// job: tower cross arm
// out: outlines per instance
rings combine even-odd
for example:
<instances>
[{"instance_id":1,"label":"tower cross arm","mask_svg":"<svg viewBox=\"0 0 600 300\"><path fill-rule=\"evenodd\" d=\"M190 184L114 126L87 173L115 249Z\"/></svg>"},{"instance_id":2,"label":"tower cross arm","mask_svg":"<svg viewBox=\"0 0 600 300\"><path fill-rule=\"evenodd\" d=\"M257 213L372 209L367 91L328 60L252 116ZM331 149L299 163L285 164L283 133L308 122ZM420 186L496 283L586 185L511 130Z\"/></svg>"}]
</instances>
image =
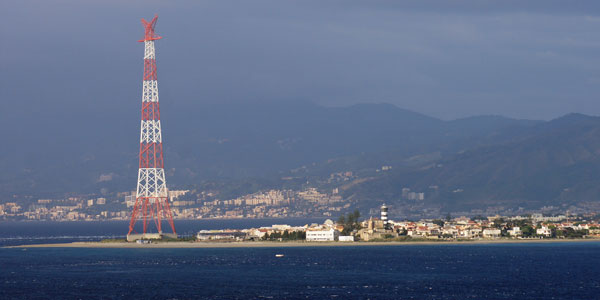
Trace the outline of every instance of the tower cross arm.
<instances>
[{"instance_id":1,"label":"tower cross arm","mask_svg":"<svg viewBox=\"0 0 600 300\"><path fill-rule=\"evenodd\" d=\"M142 24L144 27L145 31L145 35L143 39L137 41L139 42L152 41L157 40L162 38L162 37L155 34L154 29L156 25L158 16L156 14L153 19L149 22L142 18L141 20Z\"/></svg>"}]
</instances>

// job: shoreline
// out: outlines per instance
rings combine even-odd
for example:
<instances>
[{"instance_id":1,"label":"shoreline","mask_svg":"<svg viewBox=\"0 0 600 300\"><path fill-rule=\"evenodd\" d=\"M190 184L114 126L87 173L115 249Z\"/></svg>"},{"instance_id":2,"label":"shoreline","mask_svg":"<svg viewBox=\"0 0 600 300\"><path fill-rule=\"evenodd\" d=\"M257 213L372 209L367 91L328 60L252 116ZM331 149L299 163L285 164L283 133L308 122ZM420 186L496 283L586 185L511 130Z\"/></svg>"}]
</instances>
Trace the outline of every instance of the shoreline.
<instances>
[{"instance_id":1,"label":"shoreline","mask_svg":"<svg viewBox=\"0 0 600 300\"><path fill-rule=\"evenodd\" d=\"M238 220L286 220L293 219L291 220L320 219L331 219L331 217L318 217L320 216L312 217L271 217L253 218L243 217L245 218L237 217L209 218L178 218L173 221L217 221L221 220L225 221ZM37 219L33 220L29 219L21 219L13 220L5 219L0 221L0 223L4 223L39 222L53 222L60 223L83 222L129 222L129 219L80 219L76 220L62 219L61 220Z\"/></svg>"},{"instance_id":2,"label":"shoreline","mask_svg":"<svg viewBox=\"0 0 600 300\"><path fill-rule=\"evenodd\" d=\"M148 244L143 244L120 242L79 242L65 243L37 244L10 246L6 246L1 248L107 248L120 249L129 248L133 249L142 248L146 249L151 248L156 249L201 248L277 248L300 247L329 247L384 246L447 245L483 245L506 244L520 244L533 243L540 244L549 243L600 242L600 238L593 238L591 239L550 239L504 240L500 239L496 240L452 241L412 241L348 242L278 242L270 241L248 242L164 242Z\"/></svg>"}]
</instances>

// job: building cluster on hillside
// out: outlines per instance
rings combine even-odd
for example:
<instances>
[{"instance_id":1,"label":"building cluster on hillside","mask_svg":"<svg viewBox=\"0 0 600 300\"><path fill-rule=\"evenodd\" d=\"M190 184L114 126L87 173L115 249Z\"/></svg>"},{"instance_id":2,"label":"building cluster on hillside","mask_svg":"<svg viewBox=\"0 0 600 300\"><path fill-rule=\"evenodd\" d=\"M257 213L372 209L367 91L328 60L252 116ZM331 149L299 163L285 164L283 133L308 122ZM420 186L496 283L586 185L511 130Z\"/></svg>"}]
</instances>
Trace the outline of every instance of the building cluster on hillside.
<instances>
[{"instance_id":1,"label":"building cluster on hillside","mask_svg":"<svg viewBox=\"0 0 600 300\"><path fill-rule=\"evenodd\" d=\"M335 183L342 183L357 178L355 177L352 171L345 171L343 172L339 172L330 174L329 179L328 177L327 182L328 184Z\"/></svg>"},{"instance_id":2,"label":"building cluster on hillside","mask_svg":"<svg viewBox=\"0 0 600 300\"><path fill-rule=\"evenodd\" d=\"M425 199L425 193L423 192L415 192L410 190L412 189L404 187L406 188L402 188L402 198L408 200L420 201L424 201Z\"/></svg>"},{"instance_id":3,"label":"building cluster on hillside","mask_svg":"<svg viewBox=\"0 0 600 300\"><path fill-rule=\"evenodd\" d=\"M195 218L273 218L296 217L321 216L330 217L351 206L351 202L345 202L335 189L329 193L320 192L315 188L308 188L300 191L288 190L271 190L249 194L235 199L223 200L217 199L214 194L201 197L197 200L195 205L190 205L187 207L174 207L174 214L176 217Z\"/></svg>"},{"instance_id":4,"label":"building cluster on hillside","mask_svg":"<svg viewBox=\"0 0 600 300\"><path fill-rule=\"evenodd\" d=\"M232 218L274 218L297 217L330 217L348 209L352 204L351 200L345 202L335 189L327 193L310 187L300 191L286 190L270 190L254 193L228 200L218 200L218 192L205 191L198 193L187 190L169 190L168 194L174 219ZM127 220L136 201L135 191L117 193L116 198L80 196L63 199L40 199L36 202L25 207L15 202L0 203L0 220L51 220L58 221Z\"/></svg>"},{"instance_id":5,"label":"building cluster on hillside","mask_svg":"<svg viewBox=\"0 0 600 300\"><path fill-rule=\"evenodd\" d=\"M118 194L118 196L124 197L125 201L113 200L111 201L104 197L86 198L88 197L69 197L65 199L39 199L34 203L25 208L13 202L0 204L0 218L8 220L39 220L62 221L82 221L105 220L125 220L130 216L131 208L135 203L135 195L132 191ZM173 203L178 202L173 200L182 195L184 195L189 191L169 191L169 196Z\"/></svg>"}]
</instances>

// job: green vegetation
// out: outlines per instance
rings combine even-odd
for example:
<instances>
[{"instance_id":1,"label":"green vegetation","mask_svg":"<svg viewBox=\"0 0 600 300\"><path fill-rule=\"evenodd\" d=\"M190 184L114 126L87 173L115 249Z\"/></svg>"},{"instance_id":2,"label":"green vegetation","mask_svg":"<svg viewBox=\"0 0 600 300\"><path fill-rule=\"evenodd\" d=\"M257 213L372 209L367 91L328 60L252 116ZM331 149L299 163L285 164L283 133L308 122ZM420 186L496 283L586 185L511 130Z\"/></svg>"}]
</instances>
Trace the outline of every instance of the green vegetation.
<instances>
[{"instance_id":1,"label":"green vegetation","mask_svg":"<svg viewBox=\"0 0 600 300\"><path fill-rule=\"evenodd\" d=\"M588 234L588 230L575 230L571 228L566 228L563 230L558 230L556 231L556 235L557 237L570 238L582 238Z\"/></svg>"},{"instance_id":2,"label":"green vegetation","mask_svg":"<svg viewBox=\"0 0 600 300\"><path fill-rule=\"evenodd\" d=\"M143 241L148 241L151 243L161 243L182 242L192 242L196 241L196 237L194 236L182 236L184 237L172 238L165 237L161 239L143 239ZM105 243L126 242L128 241L125 239L106 239L101 241L101 243Z\"/></svg>"},{"instance_id":3,"label":"green vegetation","mask_svg":"<svg viewBox=\"0 0 600 300\"><path fill-rule=\"evenodd\" d=\"M447 242L449 241L445 239L433 239L421 237L416 237L404 236L392 237L391 235L387 235L382 238L370 239L372 240L366 241L366 243L375 242L438 242L442 243ZM458 238L460 239L453 239L453 241L460 242L468 242L473 240L467 239L462 239Z\"/></svg>"},{"instance_id":4,"label":"green vegetation","mask_svg":"<svg viewBox=\"0 0 600 300\"><path fill-rule=\"evenodd\" d=\"M101 243L125 243L128 241L125 239L104 239L99 242Z\"/></svg>"},{"instance_id":5,"label":"green vegetation","mask_svg":"<svg viewBox=\"0 0 600 300\"><path fill-rule=\"evenodd\" d=\"M182 237L172 238L165 237L162 239L151 240L153 244L154 243L162 243L181 242L192 242L196 241L196 237L194 236L180 236Z\"/></svg>"},{"instance_id":6,"label":"green vegetation","mask_svg":"<svg viewBox=\"0 0 600 300\"><path fill-rule=\"evenodd\" d=\"M386 235L382 238L377 238L366 241L367 243L372 242L398 242L417 241L425 241L425 239L415 238L413 238L409 236L403 236L395 237L395 238L390 235Z\"/></svg>"},{"instance_id":7,"label":"green vegetation","mask_svg":"<svg viewBox=\"0 0 600 300\"><path fill-rule=\"evenodd\" d=\"M528 225L524 225L521 229L523 237L533 237L536 233L536 231L532 226Z\"/></svg>"},{"instance_id":8,"label":"green vegetation","mask_svg":"<svg viewBox=\"0 0 600 300\"><path fill-rule=\"evenodd\" d=\"M443 227L445 223L444 221L439 219L436 219L432 221L432 223L437 225L441 227Z\"/></svg>"},{"instance_id":9,"label":"green vegetation","mask_svg":"<svg viewBox=\"0 0 600 300\"><path fill-rule=\"evenodd\" d=\"M446 216L445 220L447 221L445 222L450 222L452 219L452 217L450 213L449 212Z\"/></svg>"},{"instance_id":10,"label":"green vegetation","mask_svg":"<svg viewBox=\"0 0 600 300\"><path fill-rule=\"evenodd\" d=\"M291 231L291 232L286 230L283 233L279 232L275 232L269 235L267 232L265 235L262 239L264 240L273 241L281 240L282 241L301 240L305 240L306 238L306 233L302 231Z\"/></svg>"},{"instance_id":11,"label":"green vegetation","mask_svg":"<svg viewBox=\"0 0 600 300\"><path fill-rule=\"evenodd\" d=\"M518 227L522 228L528 225L531 225L531 220L514 220L506 222L506 226L508 228Z\"/></svg>"},{"instance_id":12,"label":"green vegetation","mask_svg":"<svg viewBox=\"0 0 600 300\"><path fill-rule=\"evenodd\" d=\"M491 225L495 228L499 229L503 229L503 225L505 222L503 218L498 218L493 221L493 225Z\"/></svg>"},{"instance_id":13,"label":"green vegetation","mask_svg":"<svg viewBox=\"0 0 600 300\"><path fill-rule=\"evenodd\" d=\"M342 214L339 218L337 223L341 225L343 225L344 228L341 234L344 235L349 235L352 231L361 229L360 214L361 213L357 210L353 211L355 212L350 213L346 216Z\"/></svg>"}]
</instances>

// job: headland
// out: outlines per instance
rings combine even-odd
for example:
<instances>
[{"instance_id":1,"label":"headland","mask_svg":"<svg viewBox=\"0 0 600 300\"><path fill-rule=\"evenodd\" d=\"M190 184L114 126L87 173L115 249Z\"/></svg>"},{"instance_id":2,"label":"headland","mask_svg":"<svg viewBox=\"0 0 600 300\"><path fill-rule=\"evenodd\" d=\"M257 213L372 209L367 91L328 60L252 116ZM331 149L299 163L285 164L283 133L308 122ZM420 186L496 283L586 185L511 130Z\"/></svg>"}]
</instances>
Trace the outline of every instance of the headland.
<instances>
[{"instance_id":1,"label":"headland","mask_svg":"<svg viewBox=\"0 0 600 300\"><path fill-rule=\"evenodd\" d=\"M36 244L12 246L4 247L7 248L147 248L253 248L275 248L298 247L330 247L383 246L447 245L483 245L533 243L540 244L565 243L596 242L600 242L599 238L591 238L587 239L506 239L484 240L446 241L398 241L354 242L308 242L296 241L278 242L274 241L240 242L157 242L145 244L122 242L80 242L66 243Z\"/></svg>"}]
</instances>

